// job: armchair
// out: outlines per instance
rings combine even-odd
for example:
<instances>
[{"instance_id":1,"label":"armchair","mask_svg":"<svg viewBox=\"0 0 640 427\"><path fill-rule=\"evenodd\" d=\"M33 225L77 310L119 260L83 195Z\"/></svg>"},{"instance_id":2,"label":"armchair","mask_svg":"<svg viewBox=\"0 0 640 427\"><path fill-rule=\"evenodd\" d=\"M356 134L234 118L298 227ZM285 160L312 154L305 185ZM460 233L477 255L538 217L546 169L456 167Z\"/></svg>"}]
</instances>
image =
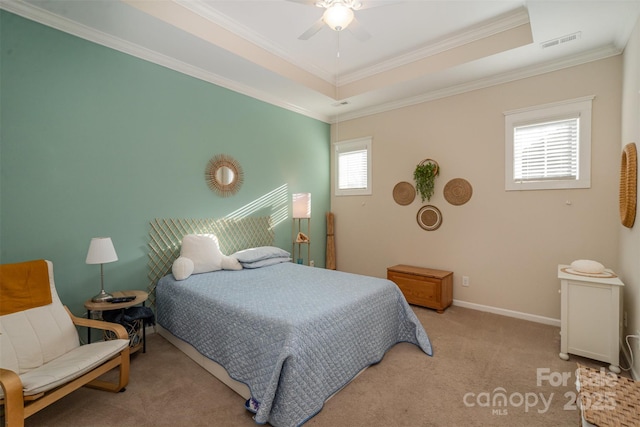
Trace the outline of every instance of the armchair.
<instances>
[{"instance_id":1,"label":"armchair","mask_svg":"<svg viewBox=\"0 0 640 427\"><path fill-rule=\"evenodd\" d=\"M129 342L126 330L120 325L107 322L76 317L61 303L55 288L52 262L41 260L0 266L0 365L0 405L4 405L5 426L22 427L25 419L77 389L83 386L114 392L123 391L129 380ZM25 308L24 295L15 295L23 289L30 288L29 295L33 295L33 284L36 271L40 271L46 282L47 275L51 303ZM87 327L112 331L118 339L81 345L76 326ZM119 368L118 382L107 382L98 378L114 368ZM48 301L46 294L43 301Z\"/></svg>"}]
</instances>

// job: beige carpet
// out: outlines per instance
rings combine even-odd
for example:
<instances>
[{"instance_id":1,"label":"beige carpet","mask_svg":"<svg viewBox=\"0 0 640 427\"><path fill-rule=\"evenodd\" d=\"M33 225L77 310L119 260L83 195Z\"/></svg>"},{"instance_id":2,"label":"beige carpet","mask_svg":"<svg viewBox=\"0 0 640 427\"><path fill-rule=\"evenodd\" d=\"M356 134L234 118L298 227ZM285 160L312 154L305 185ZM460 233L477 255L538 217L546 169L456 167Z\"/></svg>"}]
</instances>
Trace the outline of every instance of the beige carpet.
<instances>
[{"instance_id":1,"label":"beige carpet","mask_svg":"<svg viewBox=\"0 0 640 427\"><path fill-rule=\"evenodd\" d=\"M309 427L350 426L579 426L579 415L573 404L576 360L595 367L606 364L575 357L566 363L559 356L559 328L452 306L440 315L431 310L413 307L433 342L434 357L427 356L411 344L401 343L389 350L380 364L372 366L325 404L323 410L304 425ZM243 407L244 400L218 381L157 334L147 336L147 352L132 356L130 384L125 392L116 394L83 388L27 419L27 426L256 426L250 415ZM492 400L501 393L507 397L506 406ZM544 379L538 386L537 375L538 369L557 386ZM565 386L559 383L563 373L570 376Z\"/></svg>"}]
</instances>

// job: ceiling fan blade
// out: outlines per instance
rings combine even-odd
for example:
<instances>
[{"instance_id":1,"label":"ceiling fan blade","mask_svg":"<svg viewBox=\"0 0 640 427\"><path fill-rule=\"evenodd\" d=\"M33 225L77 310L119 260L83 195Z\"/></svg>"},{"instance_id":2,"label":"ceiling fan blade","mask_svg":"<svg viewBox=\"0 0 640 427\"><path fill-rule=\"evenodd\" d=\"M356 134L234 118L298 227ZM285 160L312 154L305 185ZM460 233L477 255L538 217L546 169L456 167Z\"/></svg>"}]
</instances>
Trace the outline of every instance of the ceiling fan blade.
<instances>
[{"instance_id":1,"label":"ceiling fan blade","mask_svg":"<svg viewBox=\"0 0 640 427\"><path fill-rule=\"evenodd\" d=\"M323 28L325 24L323 20L319 18L319 20L315 22L312 26L299 36L298 39L303 40L307 40L317 33L318 32Z\"/></svg>"},{"instance_id":2,"label":"ceiling fan blade","mask_svg":"<svg viewBox=\"0 0 640 427\"><path fill-rule=\"evenodd\" d=\"M325 9L331 6L332 2L337 1L339 0L284 0L291 2L300 4L310 6L321 8L325 8Z\"/></svg>"},{"instance_id":3,"label":"ceiling fan blade","mask_svg":"<svg viewBox=\"0 0 640 427\"><path fill-rule=\"evenodd\" d=\"M285 0L287 1L306 5L315 6L316 4L315 0Z\"/></svg>"},{"instance_id":4,"label":"ceiling fan blade","mask_svg":"<svg viewBox=\"0 0 640 427\"><path fill-rule=\"evenodd\" d=\"M357 39L364 42L371 38L371 34L360 24L358 20L354 18L347 28Z\"/></svg>"},{"instance_id":5,"label":"ceiling fan blade","mask_svg":"<svg viewBox=\"0 0 640 427\"><path fill-rule=\"evenodd\" d=\"M402 3L404 2L400 0L368 0L370 1L365 0L361 0L361 5L353 10L361 10L374 8L392 5ZM296 1L294 0L288 0L291 1Z\"/></svg>"}]
</instances>

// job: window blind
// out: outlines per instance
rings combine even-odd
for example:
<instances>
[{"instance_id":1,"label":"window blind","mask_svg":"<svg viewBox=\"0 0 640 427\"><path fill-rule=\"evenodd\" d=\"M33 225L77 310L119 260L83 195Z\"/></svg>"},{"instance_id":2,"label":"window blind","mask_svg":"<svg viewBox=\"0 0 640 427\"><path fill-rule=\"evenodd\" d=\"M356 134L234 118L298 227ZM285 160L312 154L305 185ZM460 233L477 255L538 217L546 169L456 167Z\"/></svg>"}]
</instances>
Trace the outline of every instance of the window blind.
<instances>
[{"instance_id":1,"label":"window blind","mask_svg":"<svg viewBox=\"0 0 640 427\"><path fill-rule=\"evenodd\" d=\"M551 180L577 180L579 172L578 168L579 126L579 117L578 117L514 127L514 182Z\"/></svg>"},{"instance_id":2,"label":"window blind","mask_svg":"<svg viewBox=\"0 0 640 427\"><path fill-rule=\"evenodd\" d=\"M340 190L359 189L366 189L368 176L367 171L367 149L359 149L359 150L340 152L338 154L339 180L338 187Z\"/></svg>"}]
</instances>

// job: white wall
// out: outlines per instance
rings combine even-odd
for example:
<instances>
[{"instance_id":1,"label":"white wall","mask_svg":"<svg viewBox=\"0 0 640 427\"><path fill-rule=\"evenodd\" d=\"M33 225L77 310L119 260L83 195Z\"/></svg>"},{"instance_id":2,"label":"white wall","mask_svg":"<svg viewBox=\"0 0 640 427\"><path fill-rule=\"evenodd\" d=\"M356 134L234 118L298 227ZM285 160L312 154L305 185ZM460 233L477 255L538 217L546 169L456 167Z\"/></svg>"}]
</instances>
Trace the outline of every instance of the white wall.
<instances>
[{"instance_id":1,"label":"white wall","mask_svg":"<svg viewBox=\"0 0 640 427\"><path fill-rule=\"evenodd\" d=\"M373 196L332 197L332 210L335 214L337 265L339 270L384 277L388 266L401 263L454 271L454 299L554 319L560 318L559 282L556 273L559 262L567 264L576 259L595 259L609 267L618 268L619 245L618 181L620 137L622 56L618 56L567 69L392 111L339 123L332 128L333 140L346 140L369 135L373 137ZM504 190L504 111L581 97L594 94L592 136L592 185L591 189L508 192ZM411 181L415 165L425 158L435 159L442 168L431 203L441 210L444 224L436 231L424 231L416 224L416 214L422 205L418 197L410 206L399 206L392 198L393 187L400 181ZM473 197L466 205L451 206L443 196L444 184L457 177L466 179L473 185ZM462 275L470 276L470 287L461 287Z\"/></svg>"},{"instance_id":2,"label":"white wall","mask_svg":"<svg viewBox=\"0 0 640 427\"><path fill-rule=\"evenodd\" d=\"M623 56L622 124L621 152L623 147L630 142L634 142L640 150L640 19L636 24L633 34L625 49ZM620 243L620 251L619 273L625 284L624 299L624 308L628 314L628 324L624 334L637 334L640 329L640 211L636 215L634 227L630 229L619 225ZM638 349L638 340L631 340L635 354L634 374L635 378L640 378L640 353Z\"/></svg>"}]
</instances>

